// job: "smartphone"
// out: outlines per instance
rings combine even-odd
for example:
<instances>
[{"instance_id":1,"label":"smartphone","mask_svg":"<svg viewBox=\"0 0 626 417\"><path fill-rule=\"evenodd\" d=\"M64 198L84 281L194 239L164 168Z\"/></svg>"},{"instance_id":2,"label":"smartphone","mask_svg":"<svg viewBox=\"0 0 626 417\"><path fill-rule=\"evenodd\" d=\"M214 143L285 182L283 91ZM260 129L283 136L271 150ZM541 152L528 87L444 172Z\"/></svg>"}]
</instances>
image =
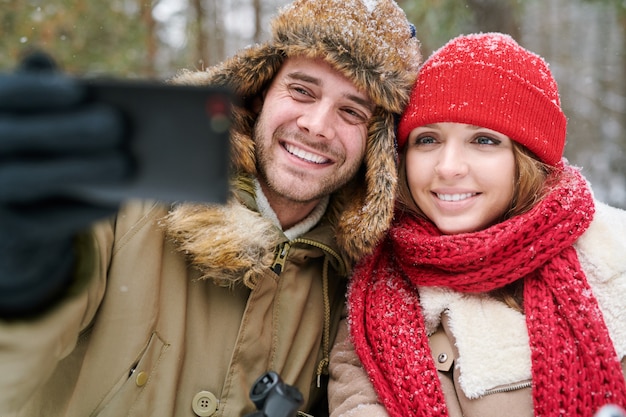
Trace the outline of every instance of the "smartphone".
<instances>
[{"instance_id":1,"label":"smartphone","mask_svg":"<svg viewBox=\"0 0 626 417\"><path fill-rule=\"evenodd\" d=\"M86 86L89 100L109 103L119 109L126 119L130 133L128 146L136 162L136 175L129 182L114 186L92 187L80 187L72 191L81 198L113 203L119 203L132 198L153 199L169 202L191 201L196 202L225 203L229 187L229 133L231 121L231 109L235 99L229 90L219 87L172 85L160 82L97 78L80 80Z\"/></svg>"}]
</instances>

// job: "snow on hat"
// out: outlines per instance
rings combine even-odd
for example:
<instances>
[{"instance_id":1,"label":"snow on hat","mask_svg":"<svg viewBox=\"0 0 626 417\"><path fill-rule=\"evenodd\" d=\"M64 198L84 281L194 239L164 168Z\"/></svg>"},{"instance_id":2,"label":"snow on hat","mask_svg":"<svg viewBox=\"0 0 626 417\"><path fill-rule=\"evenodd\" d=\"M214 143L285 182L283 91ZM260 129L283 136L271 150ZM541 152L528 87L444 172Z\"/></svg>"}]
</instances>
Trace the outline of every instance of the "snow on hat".
<instances>
[{"instance_id":1,"label":"snow on hat","mask_svg":"<svg viewBox=\"0 0 626 417\"><path fill-rule=\"evenodd\" d=\"M398 130L398 146L402 147L413 129L420 126L441 122L456 122L485 127L499 132L525 146L546 164L555 165L563 156L566 134L566 118L560 107L558 88L546 62L539 56L523 48L508 35L497 33L486 33L460 36L450 41L431 56L421 68L408 105L401 119Z\"/></svg>"},{"instance_id":2,"label":"snow on hat","mask_svg":"<svg viewBox=\"0 0 626 417\"><path fill-rule=\"evenodd\" d=\"M333 222L338 243L350 258L355 259L370 251L386 231L393 215L393 203L397 182L395 135L395 121L406 105L421 62L420 44L415 35L415 28L409 23L403 10L392 0L296 0L280 9L271 24L271 37L267 42L250 46L224 62L205 71L183 72L173 81L180 84L208 84L229 86L242 100L242 106L235 108L231 145L232 165L237 172L256 174L254 143L252 133L256 117L253 101L270 83L286 58L301 56L324 60L354 83L356 87L366 92L377 108L369 123L366 154L364 168L357 178L334 196L332 205L327 211L334 214Z\"/></svg>"},{"instance_id":3,"label":"snow on hat","mask_svg":"<svg viewBox=\"0 0 626 417\"><path fill-rule=\"evenodd\" d=\"M415 31L403 12L393 0L296 0L284 7L272 23L273 38L270 42L290 56L299 55L314 57L321 57L353 81L358 88L366 91L375 104L393 112L400 113L407 101L406 81L410 82L409 91L415 78L421 59L418 40L415 36Z\"/></svg>"}]
</instances>

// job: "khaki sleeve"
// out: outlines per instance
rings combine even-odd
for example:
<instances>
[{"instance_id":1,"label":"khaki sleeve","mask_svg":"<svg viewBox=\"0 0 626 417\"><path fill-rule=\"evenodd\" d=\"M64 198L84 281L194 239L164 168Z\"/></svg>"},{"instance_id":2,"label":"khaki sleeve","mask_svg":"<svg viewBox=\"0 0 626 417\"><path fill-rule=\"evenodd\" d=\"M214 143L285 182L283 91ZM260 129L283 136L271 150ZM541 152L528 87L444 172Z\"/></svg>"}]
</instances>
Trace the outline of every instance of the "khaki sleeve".
<instances>
[{"instance_id":1,"label":"khaki sleeve","mask_svg":"<svg viewBox=\"0 0 626 417\"><path fill-rule=\"evenodd\" d=\"M92 231L76 238L77 262L74 281L64 299L55 306L35 318L16 320L0 320L0 416L15 415L28 400L53 374L59 362L69 355L75 348L81 331L87 328L95 315L106 285L106 260L111 246L105 242L113 235L111 222L107 221L94 227Z\"/></svg>"},{"instance_id":2,"label":"khaki sleeve","mask_svg":"<svg viewBox=\"0 0 626 417\"><path fill-rule=\"evenodd\" d=\"M378 402L378 398L366 372L362 366L350 339L347 319L343 318L340 323L335 343L331 351L329 369L330 376L328 390L330 417L387 417L388 415L383 405Z\"/></svg>"}]
</instances>

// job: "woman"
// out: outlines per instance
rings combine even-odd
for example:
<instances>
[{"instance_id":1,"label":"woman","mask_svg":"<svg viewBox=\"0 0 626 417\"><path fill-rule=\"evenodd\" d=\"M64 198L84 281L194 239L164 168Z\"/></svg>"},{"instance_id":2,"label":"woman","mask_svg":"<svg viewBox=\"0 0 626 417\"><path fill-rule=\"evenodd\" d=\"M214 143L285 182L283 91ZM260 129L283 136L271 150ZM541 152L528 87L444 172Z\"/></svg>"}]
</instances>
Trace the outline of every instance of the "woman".
<instances>
[{"instance_id":1,"label":"woman","mask_svg":"<svg viewBox=\"0 0 626 417\"><path fill-rule=\"evenodd\" d=\"M383 243L355 269L348 295L348 313L331 354L329 395L332 416L591 416L606 404L626 405L626 303L622 301L626 286L626 212L596 202L587 183L578 170L562 158L566 134L566 119L561 109L557 86L544 60L519 46L509 35L490 33L457 37L433 54L421 69L408 106L400 121L397 140L401 153L399 197L395 219Z\"/></svg>"}]
</instances>

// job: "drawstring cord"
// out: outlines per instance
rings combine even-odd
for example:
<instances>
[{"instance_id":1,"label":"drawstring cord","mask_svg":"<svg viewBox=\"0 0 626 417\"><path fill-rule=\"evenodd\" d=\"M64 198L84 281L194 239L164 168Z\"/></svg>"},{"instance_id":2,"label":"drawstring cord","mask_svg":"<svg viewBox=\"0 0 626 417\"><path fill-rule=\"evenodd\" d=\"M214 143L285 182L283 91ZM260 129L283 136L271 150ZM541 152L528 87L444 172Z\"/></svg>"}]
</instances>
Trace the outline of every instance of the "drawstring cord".
<instances>
[{"instance_id":1,"label":"drawstring cord","mask_svg":"<svg viewBox=\"0 0 626 417\"><path fill-rule=\"evenodd\" d=\"M329 357L330 347L330 303L328 287L328 269L330 261L326 255L324 262L322 281L323 287L324 317L322 346L323 350L323 357L320 361L317 368L317 388L321 388L321 374L328 374Z\"/></svg>"}]
</instances>

